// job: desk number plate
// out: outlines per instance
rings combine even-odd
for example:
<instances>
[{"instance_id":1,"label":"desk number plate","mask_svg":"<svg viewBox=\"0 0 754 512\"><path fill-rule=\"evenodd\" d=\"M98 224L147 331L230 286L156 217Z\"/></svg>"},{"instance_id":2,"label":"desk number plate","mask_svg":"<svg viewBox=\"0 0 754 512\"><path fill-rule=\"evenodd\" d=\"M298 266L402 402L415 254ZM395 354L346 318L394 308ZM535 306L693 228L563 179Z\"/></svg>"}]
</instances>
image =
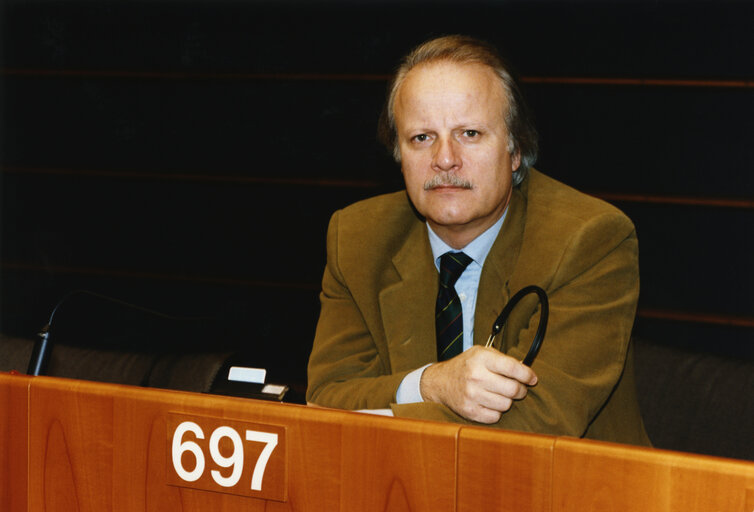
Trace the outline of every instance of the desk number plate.
<instances>
[{"instance_id":1,"label":"desk number plate","mask_svg":"<svg viewBox=\"0 0 754 512\"><path fill-rule=\"evenodd\" d=\"M171 485L280 501L287 501L286 434L285 427L244 422L240 421L175 413L169 413L167 417L167 483Z\"/></svg>"}]
</instances>

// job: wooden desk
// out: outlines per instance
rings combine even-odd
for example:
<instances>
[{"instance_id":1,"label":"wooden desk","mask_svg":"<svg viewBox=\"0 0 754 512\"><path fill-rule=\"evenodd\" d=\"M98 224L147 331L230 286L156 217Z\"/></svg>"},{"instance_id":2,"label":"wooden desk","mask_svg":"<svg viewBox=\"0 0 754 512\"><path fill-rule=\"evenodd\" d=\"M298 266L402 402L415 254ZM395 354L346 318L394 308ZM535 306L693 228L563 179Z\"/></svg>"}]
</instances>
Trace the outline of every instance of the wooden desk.
<instances>
[{"instance_id":1,"label":"wooden desk","mask_svg":"<svg viewBox=\"0 0 754 512\"><path fill-rule=\"evenodd\" d=\"M28 466L28 390L32 379L30 377L0 373L0 510L13 512L27 510L27 495L26 490L28 486L27 474Z\"/></svg>"},{"instance_id":2,"label":"wooden desk","mask_svg":"<svg viewBox=\"0 0 754 512\"><path fill-rule=\"evenodd\" d=\"M754 463L659 450L637 449L620 445L559 438L555 448L553 486L553 510L581 510L594 511L617 510L654 511L731 511L754 512Z\"/></svg>"},{"instance_id":3,"label":"wooden desk","mask_svg":"<svg viewBox=\"0 0 754 512\"><path fill-rule=\"evenodd\" d=\"M706 512L713 510L754 512L754 463L578 440L411 420L250 400L44 377L0 375L0 443L2 462L0 477L0 511L131 511L414 511L561 511L620 510ZM214 462L235 454L230 431L268 430L278 432L280 444L273 450L260 493L278 489L283 493L272 500L258 497L248 488L253 462L261 460L257 452L246 457L241 480L248 497L236 493L240 487L210 491L190 487L199 483L176 485L175 450L186 452L195 445L207 463L199 482L214 470L218 479L232 477L233 465L222 469ZM205 435L201 440L191 433L177 437L175 425L192 423ZM196 467L194 455L184 453L178 464L189 470ZM264 445L239 439L247 450ZM214 437L220 458L209 457Z\"/></svg>"}]
</instances>

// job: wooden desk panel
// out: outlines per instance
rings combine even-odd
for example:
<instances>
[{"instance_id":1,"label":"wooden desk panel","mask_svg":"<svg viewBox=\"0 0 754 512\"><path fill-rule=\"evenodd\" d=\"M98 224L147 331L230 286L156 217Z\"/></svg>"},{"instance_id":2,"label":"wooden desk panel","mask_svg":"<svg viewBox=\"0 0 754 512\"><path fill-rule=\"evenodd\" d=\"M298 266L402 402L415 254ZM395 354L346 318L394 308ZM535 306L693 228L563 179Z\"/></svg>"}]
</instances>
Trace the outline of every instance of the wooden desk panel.
<instances>
[{"instance_id":1,"label":"wooden desk panel","mask_svg":"<svg viewBox=\"0 0 754 512\"><path fill-rule=\"evenodd\" d=\"M155 390L71 380L37 377L31 386L30 475L31 511L57 510L98 511L235 511L310 511L335 510L455 511L456 491L455 457L458 426L387 418L349 412L217 396ZM220 418L287 427L288 498L285 503L166 485L168 443L166 421L168 413L188 414L200 418Z\"/></svg>"},{"instance_id":2,"label":"wooden desk panel","mask_svg":"<svg viewBox=\"0 0 754 512\"><path fill-rule=\"evenodd\" d=\"M543 512L550 511L554 443L556 437L514 432L506 432L480 427L463 427L460 433L458 453L458 512L476 512L481 510Z\"/></svg>"},{"instance_id":3,"label":"wooden desk panel","mask_svg":"<svg viewBox=\"0 0 754 512\"><path fill-rule=\"evenodd\" d=\"M28 389L31 379L26 376L0 373L0 510L11 512L25 512L27 508L27 493L28 461L27 456L28 406Z\"/></svg>"},{"instance_id":4,"label":"wooden desk panel","mask_svg":"<svg viewBox=\"0 0 754 512\"><path fill-rule=\"evenodd\" d=\"M341 484L340 417L349 413L311 410L307 407L197 394L163 391L78 381L37 377L31 386L30 461L33 469L30 474L31 511L57 510L102 511L189 511L214 510L277 511L338 510ZM165 417L170 412L288 426L288 450L289 492L286 504L246 497L201 491L166 485L168 443Z\"/></svg>"},{"instance_id":5,"label":"wooden desk panel","mask_svg":"<svg viewBox=\"0 0 754 512\"><path fill-rule=\"evenodd\" d=\"M456 494L456 441L459 429L457 425L381 417L358 413L350 413L347 419L348 428L344 429L342 442L343 458L343 478L341 510L365 512L416 512L420 511L451 512L455 510Z\"/></svg>"},{"instance_id":6,"label":"wooden desk panel","mask_svg":"<svg viewBox=\"0 0 754 512\"><path fill-rule=\"evenodd\" d=\"M565 438L557 438L555 445L553 488L553 510L567 512L616 511L753 512L754 506L754 463L652 449L636 448L612 444Z\"/></svg>"},{"instance_id":7,"label":"wooden desk panel","mask_svg":"<svg viewBox=\"0 0 754 512\"><path fill-rule=\"evenodd\" d=\"M124 451L117 460L145 482L134 496L133 487L125 485L117 491L128 506L122 508L123 512L141 510L140 501L146 501L146 510L155 512L167 510L188 512L209 510L218 511L297 511L338 510L341 480L340 465L340 446L341 426L327 412L308 409L304 406L286 405L243 399L175 392L149 391L137 388L129 388L119 394L117 412L119 419L117 423L124 426L117 434L126 446L149 446L137 457ZM165 418L170 411L192 415L288 426L287 435L288 501L284 503L232 495L175 487L164 484L167 467L166 454L168 450ZM129 431L126 425L137 425L139 429Z\"/></svg>"},{"instance_id":8,"label":"wooden desk panel","mask_svg":"<svg viewBox=\"0 0 754 512\"><path fill-rule=\"evenodd\" d=\"M79 511L151 512L248 511L296 512L321 511L470 511L485 510L567 511L638 510L649 512L754 511L754 463L580 440L491 430L252 400L42 377L31 378L0 374L0 444L3 460L0 501L1 511ZM285 471L270 477L287 488L283 502L167 484L174 462L169 451L174 427L167 421L184 415L204 425L206 436L220 424L239 428L284 428Z\"/></svg>"},{"instance_id":9,"label":"wooden desk panel","mask_svg":"<svg viewBox=\"0 0 754 512\"><path fill-rule=\"evenodd\" d=\"M82 381L50 379L35 377L30 387L29 400L29 511L58 511L99 512L105 510L113 510L112 487L114 477L113 456L113 387L94 384Z\"/></svg>"}]
</instances>

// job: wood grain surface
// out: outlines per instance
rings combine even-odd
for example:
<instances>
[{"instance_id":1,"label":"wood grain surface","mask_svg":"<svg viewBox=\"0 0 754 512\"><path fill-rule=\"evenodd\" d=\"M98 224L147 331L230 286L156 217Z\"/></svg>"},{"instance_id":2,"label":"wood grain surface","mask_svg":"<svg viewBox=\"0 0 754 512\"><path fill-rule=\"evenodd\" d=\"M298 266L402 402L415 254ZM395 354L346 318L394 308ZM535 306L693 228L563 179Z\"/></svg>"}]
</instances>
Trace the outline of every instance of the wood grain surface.
<instances>
[{"instance_id":1,"label":"wood grain surface","mask_svg":"<svg viewBox=\"0 0 754 512\"><path fill-rule=\"evenodd\" d=\"M427 510L442 512L455 510L456 490L456 440L459 429L457 425L379 417L355 413L348 418L348 428L343 431L342 444L343 484L341 492L341 510L406 512Z\"/></svg>"},{"instance_id":2,"label":"wood grain surface","mask_svg":"<svg viewBox=\"0 0 754 512\"><path fill-rule=\"evenodd\" d=\"M473 512L482 510L546 512L550 510L554 444L556 437L513 432L500 432L482 427L461 429L458 456L458 512Z\"/></svg>"},{"instance_id":3,"label":"wood grain surface","mask_svg":"<svg viewBox=\"0 0 754 512\"><path fill-rule=\"evenodd\" d=\"M4 512L97 512L104 511L127 512L344 511L549 511L617 511L754 512L754 463L575 439L495 430L253 400L44 377L29 377L0 374L0 458L0 509ZM274 500L242 495L232 489L205 490L172 484L169 477L174 470L174 429L184 421L195 422L203 431L204 438L193 437L208 463L202 471L212 470L206 440L219 428L273 430L281 436L284 471L272 471L265 484L285 486L285 493ZM215 445L224 458L234 445L229 438ZM187 472L196 467L193 454L181 460ZM215 471L227 478L229 467L214 465ZM258 458L258 446L249 458L252 462Z\"/></svg>"},{"instance_id":4,"label":"wood grain surface","mask_svg":"<svg viewBox=\"0 0 754 512\"><path fill-rule=\"evenodd\" d=\"M329 411L312 411L303 406L287 406L250 400L82 382L40 378L32 385L30 435L33 441L30 447L32 510L186 511L337 510L340 492L340 426ZM288 450L289 491L287 503L278 503L241 496L188 489L167 485L167 454L166 417L171 411L202 417L240 419L252 422L289 425ZM71 488L49 493L50 470L61 480L70 483Z\"/></svg>"},{"instance_id":5,"label":"wood grain surface","mask_svg":"<svg viewBox=\"0 0 754 512\"><path fill-rule=\"evenodd\" d=\"M752 512L751 491L754 487L754 463L652 449L632 447L558 437L555 444L555 460L553 478L553 510L574 511L619 511Z\"/></svg>"},{"instance_id":6,"label":"wood grain surface","mask_svg":"<svg viewBox=\"0 0 754 512\"><path fill-rule=\"evenodd\" d=\"M32 378L24 376L0 373L0 510L11 512L21 512L27 510L27 476L28 464L27 453L28 411L27 407L28 399L28 388Z\"/></svg>"}]
</instances>

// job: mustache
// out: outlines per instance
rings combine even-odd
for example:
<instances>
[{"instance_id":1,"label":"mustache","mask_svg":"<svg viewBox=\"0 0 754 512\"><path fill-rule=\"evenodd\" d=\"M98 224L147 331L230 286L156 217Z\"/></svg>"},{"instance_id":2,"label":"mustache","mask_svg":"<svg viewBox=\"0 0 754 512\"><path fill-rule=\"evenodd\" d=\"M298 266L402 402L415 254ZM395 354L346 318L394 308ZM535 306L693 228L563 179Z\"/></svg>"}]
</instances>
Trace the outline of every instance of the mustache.
<instances>
[{"instance_id":1,"label":"mustache","mask_svg":"<svg viewBox=\"0 0 754 512\"><path fill-rule=\"evenodd\" d=\"M444 173L442 174L438 174L429 180L425 182L424 187L425 192L441 186L452 186L467 189L473 189L473 184L469 181L459 177L456 174Z\"/></svg>"}]
</instances>

